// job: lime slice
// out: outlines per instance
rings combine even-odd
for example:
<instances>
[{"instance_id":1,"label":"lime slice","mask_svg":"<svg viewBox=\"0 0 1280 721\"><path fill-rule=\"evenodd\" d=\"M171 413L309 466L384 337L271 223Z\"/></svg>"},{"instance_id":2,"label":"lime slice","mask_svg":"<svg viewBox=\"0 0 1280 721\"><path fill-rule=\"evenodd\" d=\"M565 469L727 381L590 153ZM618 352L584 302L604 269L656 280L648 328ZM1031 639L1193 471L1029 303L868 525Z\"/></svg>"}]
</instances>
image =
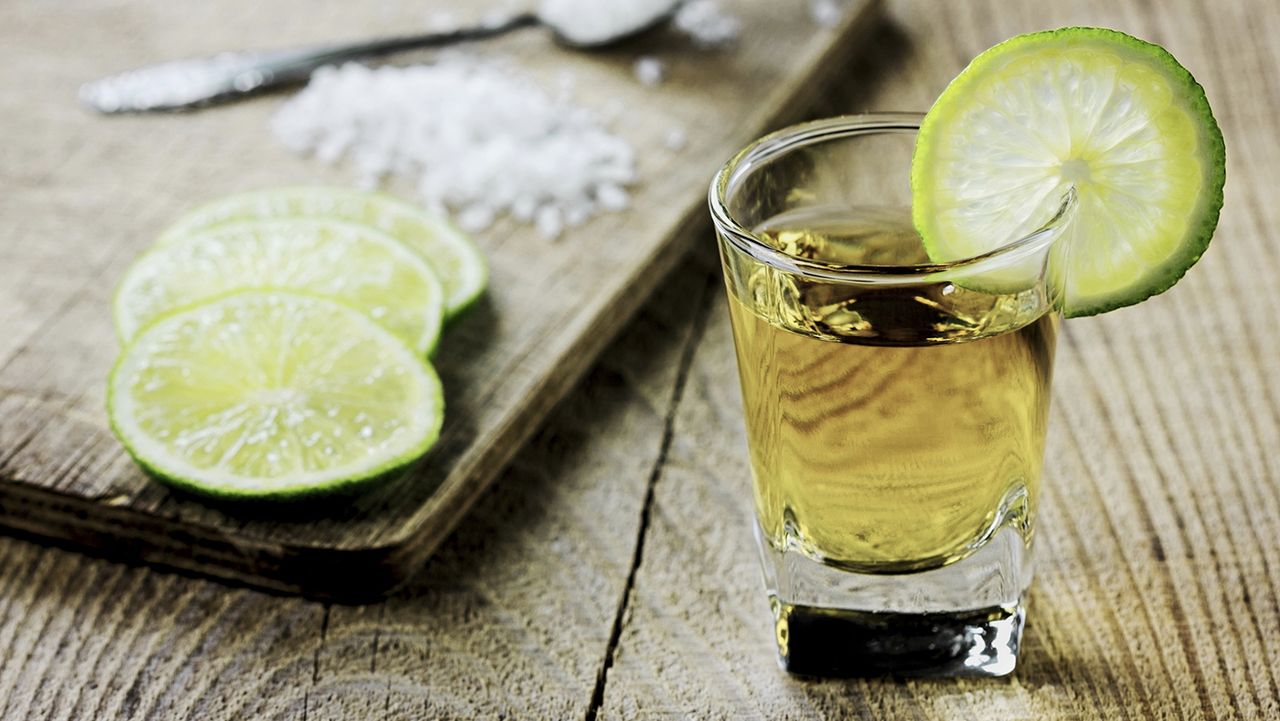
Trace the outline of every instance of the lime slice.
<instances>
[{"instance_id":1,"label":"lime slice","mask_svg":"<svg viewBox=\"0 0 1280 721\"><path fill-rule=\"evenodd\" d=\"M476 300L486 287L488 275L487 263L479 250L469 238L445 220L425 212L415 206L383 194L328 187L292 187L251 192L234 195L207 204L187 214L162 234L158 243L165 244L216 226L238 221L300 217L311 218L331 218L368 225L394 236L421 254L436 272L445 290L446 316L458 314Z\"/></svg>"},{"instance_id":2,"label":"lime slice","mask_svg":"<svg viewBox=\"0 0 1280 721\"><path fill-rule=\"evenodd\" d=\"M145 328L123 353L109 378L108 409L113 430L136 461L162 480L192 491L227 498L281 498L341 490L401 468L426 452L438 437L443 415L442 390L435 372L408 346L360 312L327 299L280 292L247 291L165 316Z\"/></svg>"},{"instance_id":3,"label":"lime slice","mask_svg":"<svg viewBox=\"0 0 1280 721\"><path fill-rule=\"evenodd\" d=\"M921 124L912 167L913 217L931 259L941 263L979 255L1033 232L1054 216L1072 186L1079 201L1062 240L1070 244L1064 304L1067 316L1091 315L1139 302L1172 286L1203 253L1217 224L1225 175L1225 145L1200 84L1163 48L1115 31L1095 28L1069 28L1014 37L982 53L947 87Z\"/></svg>"},{"instance_id":4,"label":"lime slice","mask_svg":"<svg viewBox=\"0 0 1280 721\"><path fill-rule=\"evenodd\" d=\"M261 288L296 290L337 299L363 311L421 353L433 351L442 324L443 290L432 268L418 255L391 236L366 226L326 219L297 219L244 222L220 226L154 248L137 259L124 276L115 299L115 319L122 338L128 341L143 325L171 310L239 290Z\"/></svg>"}]
</instances>

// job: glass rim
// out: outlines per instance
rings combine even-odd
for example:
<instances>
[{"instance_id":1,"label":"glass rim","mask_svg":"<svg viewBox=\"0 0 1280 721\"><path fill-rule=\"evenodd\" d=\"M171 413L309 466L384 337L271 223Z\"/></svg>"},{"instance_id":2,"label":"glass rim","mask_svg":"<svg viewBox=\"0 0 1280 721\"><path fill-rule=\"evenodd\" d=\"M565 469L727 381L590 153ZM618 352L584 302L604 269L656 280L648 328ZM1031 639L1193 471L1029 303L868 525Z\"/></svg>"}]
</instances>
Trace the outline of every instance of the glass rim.
<instances>
[{"instance_id":1,"label":"glass rim","mask_svg":"<svg viewBox=\"0 0 1280 721\"><path fill-rule=\"evenodd\" d=\"M1075 189L1067 190L1055 215L1035 231L980 254L947 262L936 263L881 265L835 263L791 255L768 244L736 220L728 209L728 198L742 180L761 165L799 148L837 139L876 134L918 132L924 113L877 112L838 116L791 125L760 138L745 147L724 164L712 179L708 194L708 204L717 231L738 249L760 261L793 273L829 280L902 281L949 271L964 270L990 262L1015 260L1035 254L1055 239L1076 205Z\"/></svg>"}]
</instances>

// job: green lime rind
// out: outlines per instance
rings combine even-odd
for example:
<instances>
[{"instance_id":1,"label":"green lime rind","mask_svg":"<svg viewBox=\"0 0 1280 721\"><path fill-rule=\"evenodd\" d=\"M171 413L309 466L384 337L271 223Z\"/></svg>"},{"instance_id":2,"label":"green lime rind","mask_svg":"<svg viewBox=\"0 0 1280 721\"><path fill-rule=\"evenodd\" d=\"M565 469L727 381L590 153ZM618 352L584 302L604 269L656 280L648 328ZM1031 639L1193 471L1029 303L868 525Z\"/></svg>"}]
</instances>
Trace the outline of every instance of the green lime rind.
<instances>
[{"instance_id":1,"label":"green lime rind","mask_svg":"<svg viewBox=\"0 0 1280 721\"><path fill-rule=\"evenodd\" d=\"M426 355L435 352L443 322L444 290L434 270L421 257L392 236L369 226L324 217L230 222L157 245L135 260L122 277L113 302L113 314L121 341L126 342L143 326L163 313L239 290L272 288L326 296L361 309Z\"/></svg>"},{"instance_id":2,"label":"green lime rind","mask_svg":"<svg viewBox=\"0 0 1280 721\"><path fill-rule=\"evenodd\" d=\"M300 484L287 488L259 491L246 491L214 485L192 475L179 475L182 471L167 469L162 462L155 462L135 450L115 419L110 417L109 427L133 462L151 478L175 489L210 500L239 504L270 503L296 503L358 494L382 482L402 475L433 447L438 439L438 435L425 440L418 448L369 471L355 476L336 479L322 483ZM112 402L109 390L108 405Z\"/></svg>"},{"instance_id":3,"label":"green lime rind","mask_svg":"<svg viewBox=\"0 0 1280 721\"><path fill-rule=\"evenodd\" d=\"M406 469L429 451L439 438L444 416L443 388L432 366L403 341L354 308L328 298L304 294L251 290L237 292L161 316L143 328L119 356L108 379L107 410L111 429L137 464L151 476L172 487L211 499L236 502L297 501L352 493ZM161 388L177 395L178 402L193 397L236 399L236 390L223 386L208 390L199 384L201 371L226 371L214 358L202 367L199 351L165 336L185 324L195 324L196 340L245 341L244 329L252 330L252 315L230 325L221 313L238 307L251 309L255 306L287 306L305 316L299 326L329 349L342 342L370 370L391 370L391 394L382 388L382 401L392 396L402 402L399 409L412 423L407 425L406 436L393 444L356 446L357 461L293 474L288 478L249 475L195 464L148 429L144 417L165 433L182 428L181 422L165 426L164 411L191 415L191 406L180 403L139 403L137 392L156 393L148 383L139 384L140 375L180 367L196 378L184 381L186 388ZM260 352L258 370L279 372L280 358L313 350L284 333L272 332L257 337L257 344L239 344L238 370L244 371L246 358ZM385 413L386 405L373 398L363 407L360 393L332 392L330 375L311 378L317 393L343 398L345 412ZM239 390L241 402L254 390L247 380ZM210 437L222 438L207 425L194 430ZM296 388L266 388L267 393L303 391ZM191 353L181 364L174 364L174 354ZM401 389L395 378L410 377ZM264 342L277 342L276 347L263 347Z\"/></svg>"},{"instance_id":4,"label":"green lime rind","mask_svg":"<svg viewBox=\"0 0 1280 721\"><path fill-rule=\"evenodd\" d=\"M1072 27L1018 36L1005 41L980 54L948 86L921 123L912 170L913 220L931 259L939 263L959 260L954 249L948 253L946 231L938 226L944 208L938 207L937 157L948 133L961 132L954 126L990 86L1004 79L999 72L1018 59L1034 59L1038 53L1063 52L1094 44L1099 50L1122 54L1124 60L1155 70L1171 90L1170 105L1177 104L1186 115L1197 139L1191 154L1200 161L1200 191L1187 215L1188 221L1177 235L1119 239L1131 244L1138 240L1137 255L1149 249L1169 249L1159 262L1150 264L1139 274L1118 279L1113 290L1088 296L1071 292L1091 258L1083 257L1089 238L1071 244L1066 279L1068 289L1064 312L1069 317L1088 316L1135 304L1171 288L1207 250L1220 215L1225 181L1225 143L1201 85L1165 49L1118 31L1100 28ZM1094 250L1107 239L1092 238ZM968 242L963 245L971 251L975 244ZM1015 239L1003 236L996 243ZM1087 205L1076 212L1087 212ZM995 244L983 250L995 250Z\"/></svg>"},{"instance_id":5,"label":"green lime rind","mask_svg":"<svg viewBox=\"0 0 1280 721\"><path fill-rule=\"evenodd\" d=\"M186 214L161 234L156 244L162 245L224 224L252 220L300 218L329 218L367 225L393 236L421 255L435 271L445 290L445 318L455 318L476 302L486 290L489 275L488 264L483 254L469 236L445 219L387 194L324 186L295 186L237 193L208 203Z\"/></svg>"}]
</instances>

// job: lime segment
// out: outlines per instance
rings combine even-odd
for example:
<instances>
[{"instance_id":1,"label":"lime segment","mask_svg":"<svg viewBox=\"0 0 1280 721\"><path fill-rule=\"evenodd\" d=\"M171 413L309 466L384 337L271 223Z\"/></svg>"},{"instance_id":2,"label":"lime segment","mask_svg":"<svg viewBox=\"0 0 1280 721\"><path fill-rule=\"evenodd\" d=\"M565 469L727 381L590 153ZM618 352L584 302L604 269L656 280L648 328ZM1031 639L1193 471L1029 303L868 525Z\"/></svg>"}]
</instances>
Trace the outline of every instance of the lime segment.
<instances>
[{"instance_id":1,"label":"lime segment","mask_svg":"<svg viewBox=\"0 0 1280 721\"><path fill-rule=\"evenodd\" d=\"M124 351L109 379L108 411L114 431L136 460L160 479L192 491L229 498L279 498L339 490L394 471L422 455L437 440L443 415L442 391L435 372L417 353L362 313L326 299L287 293L248 291L166 316L146 327Z\"/></svg>"},{"instance_id":2,"label":"lime segment","mask_svg":"<svg viewBox=\"0 0 1280 721\"><path fill-rule=\"evenodd\" d=\"M293 218L330 218L368 225L397 238L422 255L436 272L444 287L446 315L452 316L469 306L484 291L488 277L487 263L479 250L468 237L445 220L398 199L382 194L339 188L303 186L250 192L229 196L200 207L184 216L160 236L159 244L166 244L215 227L239 221Z\"/></svg>"},{"instance_id":3,"label":"lime segment","mask_svg":"<svg viewBox=\"0 0 1280 721\"><path fill-rule=\"evenodd\" d=\"M361 310L423 354L433 350L441 329L444 293L439 281L427 262L396 239L372 228L334 220L294 220L244 222L224 225L161 245L144 254L127 270L115 298L115 319L122 338L128 340L143 326L164 313L237 290L269 288L300 291L333 298Z\"/></svg>"},{"instance_id":4,"label":"lime segment","mask_svg":"<svg viewBox=\"0 0 1280 721\"><path fill-rule=\"evenodd\" d=\"M1116 31L1094 28L1069 28L1014 37L982 53L947 87L921 124L912 169L913 217L932 261L947 262L979 255L1030 234L1056 214L1068 190L1074 186L1079 204L1063 235L1069 248L1064 307L1067 316L1089 315L1136 303L1169 288L1198 260L1210 241L1222 203L1225 172L1225 146L1200 84L1164 49Z\"/></svg>"}]
</instances>

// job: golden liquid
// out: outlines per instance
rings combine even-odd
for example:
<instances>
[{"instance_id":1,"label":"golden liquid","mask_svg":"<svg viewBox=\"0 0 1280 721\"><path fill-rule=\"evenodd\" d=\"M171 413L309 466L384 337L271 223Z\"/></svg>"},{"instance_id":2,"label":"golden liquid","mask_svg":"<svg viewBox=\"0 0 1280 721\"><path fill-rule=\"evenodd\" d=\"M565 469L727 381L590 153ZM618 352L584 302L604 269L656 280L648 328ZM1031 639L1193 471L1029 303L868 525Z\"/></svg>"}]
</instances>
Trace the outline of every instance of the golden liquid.
<instances>
[{"instance_id":1,"label":"golden liquid","mask_svg":"<svg viewBox=\"0 0 1280 721\"><path fill-rule=\"evenodd\" d=\"M777 548L792 546L821 561L865 572L893 573L940 566L961 559L976 549L996 521L1002 501L1019 498L1024 488L1028 518L1038 495L1057 319L1038 290L1002 295L969 290L975 284L963 282L884 288L801 281L758 263L730 273L730 309L741 374L758 516L766 539ZM793 254L848 263L893 264L923 262L921 243L902 211L778 218L756 233Z\"/></svg>"}]
</instances>

